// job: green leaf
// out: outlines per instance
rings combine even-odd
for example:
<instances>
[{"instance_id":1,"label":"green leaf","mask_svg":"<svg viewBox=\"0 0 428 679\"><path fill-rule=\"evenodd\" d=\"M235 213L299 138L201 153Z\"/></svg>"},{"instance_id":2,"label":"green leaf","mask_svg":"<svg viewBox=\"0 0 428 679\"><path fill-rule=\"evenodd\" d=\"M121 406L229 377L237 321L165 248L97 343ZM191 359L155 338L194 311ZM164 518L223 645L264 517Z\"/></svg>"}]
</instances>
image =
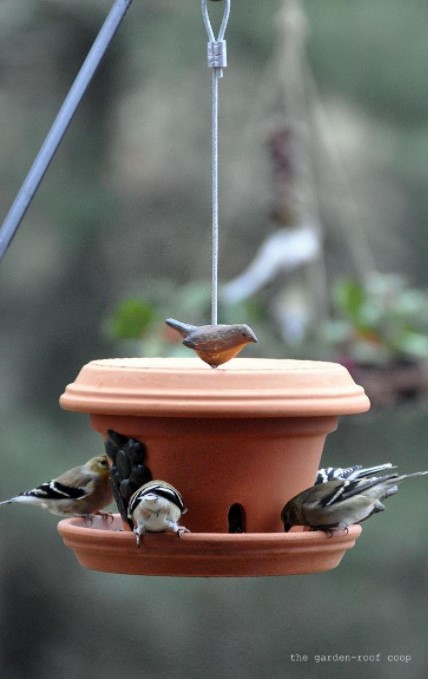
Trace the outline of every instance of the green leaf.
<instances>
[{"instance_id":1,"label":"green leaf","mask_svg":"<svg viewBox=\"0 0 428 679\"><path fill-rule=\"evenodd\" d=\"M357 320L360 314L366 299L366 295L362 286L354 281L348 280L337 283L333 290L333 300L337 308L351 318Z\"/></svg>"},{"instance_id":2,"label":"green leaf","mask_svg":"<svg viewBox=\"0 0 428 679\"><path fill-rule=\"evenodd\" d=\"M156 318L156 313L153 305L146 301L137 299L128 299L118 306L108 321L107 326L108 331L111 336L116 339L137 339L141 338Z\"/></svg>"}]
</instances>

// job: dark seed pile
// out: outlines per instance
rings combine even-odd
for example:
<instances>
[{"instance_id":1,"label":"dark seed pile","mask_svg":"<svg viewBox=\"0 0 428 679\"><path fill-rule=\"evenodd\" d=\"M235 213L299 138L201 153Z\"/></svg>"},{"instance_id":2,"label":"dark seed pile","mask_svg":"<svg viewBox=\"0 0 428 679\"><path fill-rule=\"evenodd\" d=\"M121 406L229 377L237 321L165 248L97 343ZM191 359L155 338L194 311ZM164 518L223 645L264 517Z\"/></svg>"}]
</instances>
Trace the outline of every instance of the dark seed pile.
<instances>
[{"instance_id":1,"label":"dark seed pile","mask_svg":"<svg viewBox=\"0 0 428 679\"><path fill-rule=\"evenodd\" d=\"M105 445L106 452L111 461L111 466L110 471L114 496L118 509L123 520L128 522L132 529L132 524L127 515L129 501L134 492L139 489L142 485L153 479L152 475L145 463L147 455L147 450L145 444L135 439L127 437L112 430L108 430Z\"/></svg>"}]
</instances>

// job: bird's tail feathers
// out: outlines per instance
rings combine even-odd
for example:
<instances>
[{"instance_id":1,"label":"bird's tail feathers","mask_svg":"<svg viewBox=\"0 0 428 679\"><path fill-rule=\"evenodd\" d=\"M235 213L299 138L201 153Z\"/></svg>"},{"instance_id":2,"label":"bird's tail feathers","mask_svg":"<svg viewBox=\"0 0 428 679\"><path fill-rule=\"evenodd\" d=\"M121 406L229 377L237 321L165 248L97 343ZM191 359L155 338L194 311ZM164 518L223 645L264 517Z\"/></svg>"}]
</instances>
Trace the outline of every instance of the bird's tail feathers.
<instances>
[{"instance_id":1,"label":"bird's tail feathers","mask_svg":"<svg viewBox=\"0 0 428 679\"><path fill-rule=\"evenodd\" d=\"M347 476L348 480L360 479L378 474L379 472L383 472L388 469L396 469L397 467L396 465L392 465L392 463L384 463L384 464L363 468L360 466Z\"/></svg>"},{"instance_id":2,"label":"bird's tail feathers","mask_svg":"<svg viewBox=\"0 0 428 679\"><path fill-rule=\"evenodd\" d=\"M335 503L344 501L357 495L365 493L372 488L384 486L385 488L385 493L389 483L396 484L399 477L397 473L393 473L382 477L368 477L353 480L347 479L337 485L333 485L330 492L326 493L325 497L323 498L322 505L326 507L334 505Z\"/></svg>"},{"instance_id":3,"label":"bird's tail feathers","mask_svg":"<svg viewBox=\"0 0 428 679\"><path fill-rule=\"evenodd\" d=\"M15 503L35 505L39 505L43 500L39 497L23 494L22 494L5 501L1 502L0 505L7 504Z\"/></svg>"},{"instance_id":4,"label":"bird's tail feathers","mask_svg":"<svg viewBox=\"0 0 428 679\"><path fill-rule=\"evenodd\" d=\"M184 338L191 332L196 329L197 326L187 324L171 318L169 318L164 321L168 326L174 329Z\"/></svg>"},{"instance_id":5,"label":"bird's tail feathers","mask_svg":"<svg viewBox=\"0 0 428 679\"><path fill-rule=\"evenodd\" d=\"M397 474L393 480L394 483L399 483L404 480L407 479L414 477L423 476L428 474L428 471L418 471L420 472L409 473L411 474L406 474L399 476Z\"/></svg>"}]
</instances>

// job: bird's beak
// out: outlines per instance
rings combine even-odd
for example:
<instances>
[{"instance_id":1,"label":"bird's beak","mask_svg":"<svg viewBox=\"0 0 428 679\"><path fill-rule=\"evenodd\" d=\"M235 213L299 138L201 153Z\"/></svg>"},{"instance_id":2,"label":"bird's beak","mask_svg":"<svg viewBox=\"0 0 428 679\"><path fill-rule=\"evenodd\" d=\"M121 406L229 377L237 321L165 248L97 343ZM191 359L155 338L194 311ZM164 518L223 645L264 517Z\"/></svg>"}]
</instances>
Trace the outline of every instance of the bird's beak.
<instances>
[{"instance_id":1,"label":"bird's beak","mask_svg":"<svg viewBox=\"0 0 428 679\"><path fill-rule=\"evenodd\" d=\"M287 523L284 523L284 532L288 533L292 527L292 525Z\"/></svg>"},{"instance_id":2,"label":"bird's beak","mask_svg":"<svg viewBox=\"0 0 428 679\"><path fill-rule=\"evenodd\" d=\"M256 336L253 331L250 335L251 341L255 343L259 342L258 341Z\"/></svg>"}]
</instances>

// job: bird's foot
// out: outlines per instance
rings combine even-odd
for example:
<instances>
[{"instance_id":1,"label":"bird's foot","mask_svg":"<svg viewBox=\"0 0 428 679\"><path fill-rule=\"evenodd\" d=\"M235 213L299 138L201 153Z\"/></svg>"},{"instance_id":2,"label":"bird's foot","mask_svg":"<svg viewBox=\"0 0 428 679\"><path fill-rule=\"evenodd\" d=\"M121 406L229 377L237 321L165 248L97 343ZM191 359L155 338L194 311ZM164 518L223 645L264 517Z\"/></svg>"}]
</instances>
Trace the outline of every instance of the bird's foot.
<instances>
[{"instance_id":1,"label":"bird's foot","mask_svg":"<svg viewBox=\"0 0 428 679\"><path fill-rule=\"evenodd\" d=\"M114 520L114 514L111 512L105 512L99 511L95 513L103 519L103 521L106 521L108 518L113 524Z\"/></svg>"},{"instance_id":2,"label":"bird's foot","mask_svg":"<svg viewBox=\"0 0 428 679\"><path fill-rule=\"evenodd\" d=\"M339 526L335 528L337 529L326 528L322 528L321 530L326 533L326 534L328 538L332 538L334 535L340 531L343 531L346 535L350 532L347 526Z\"/></svg>"},{"instance_id":3,"label":"bird's foot","mask_svg":"<svg viewBox=\"0 0 428 679\"><path fill-rule=\"evenodd\" d=\"M316 528L311 528L311 530L316 530L314 531L320 530L325 533L328 538L332 538L334 534L335 531L329 528L322 528L314 527Z\"/></svg>"},{"instance_id":4,"label":"bird's foot","mask_svg":"<svg viewBox=\"0 0 428 679\"><path fill-rule=\"evenodd\" d=\"M140 547L142 538L144 534L144 530L142 531L138 531L137 529L133 529L135 530L133 531L136 538L136 545L138 549Z\"/></svg>"},{"instance_id":5,"label":"bird's foot","mask_svg":"<svg viewBox=\"0 0 428 679\"><path fill-rule=\"evenodd\" d=\"M190 533L191 531L185 527L179 526L176 531L177 534L180 539L184 533Z\"/></svg>"}]
</instances>

